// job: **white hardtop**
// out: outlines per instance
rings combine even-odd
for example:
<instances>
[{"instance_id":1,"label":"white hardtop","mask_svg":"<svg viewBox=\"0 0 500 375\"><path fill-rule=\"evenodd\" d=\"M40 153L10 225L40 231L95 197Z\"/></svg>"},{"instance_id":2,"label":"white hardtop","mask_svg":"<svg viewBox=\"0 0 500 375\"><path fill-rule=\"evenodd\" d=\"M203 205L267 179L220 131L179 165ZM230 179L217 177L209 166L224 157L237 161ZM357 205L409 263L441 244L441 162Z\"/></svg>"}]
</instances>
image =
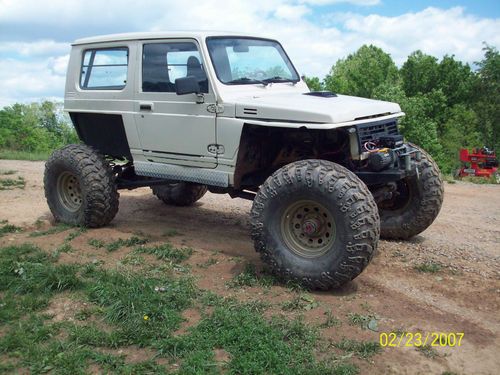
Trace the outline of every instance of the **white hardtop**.
<instances>
[{"instance_id":1,"label":"white hardtop","mask_svg":"<svg viewBox=\"0 0 500 375\"><path fill-rule=\"evenodd\" d=\"M207 37L215 36L248 37L252 37L266 39L270 39L261 37L263 36L245 34L241 33L225 31L210 31L194 30L192 31L169 31L147 32L139 32L115 34L103 35L83 38L75 40L71 45L77 45L99 43L120 41L135 40L163 39L174 38L193 38L201 40Z\"/></svg>"}]
</instances>

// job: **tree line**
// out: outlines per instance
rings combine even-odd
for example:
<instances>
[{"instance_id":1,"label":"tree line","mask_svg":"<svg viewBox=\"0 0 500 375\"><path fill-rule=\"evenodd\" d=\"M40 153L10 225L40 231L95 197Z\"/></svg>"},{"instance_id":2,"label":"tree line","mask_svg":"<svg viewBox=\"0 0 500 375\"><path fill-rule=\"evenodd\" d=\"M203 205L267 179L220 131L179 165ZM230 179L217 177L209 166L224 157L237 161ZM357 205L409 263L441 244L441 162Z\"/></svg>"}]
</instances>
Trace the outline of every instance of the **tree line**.
<instances>
[{"instance_id":1,"label":"tree line","mask_svg":"<svg viewBox=\"0 0 500 375\"><path fill-rule=\"evenodd\" d=\"M78 138L75 131L68 118L63 114L60 103L56 103L49 101L44 101L40 103L22 104L17 103L11 106L5 107L0 111L0 150L8 151L47 154L56 149L70 143L78 143Z\"/></svg>"},{"instance_id":2,"label":"tree line","mask_svg":"<svg viewBox=\"0 0 500 375\"><path fill-rule=\"evenodd\" d=\"M397 102L406 114L400 123L400 128L407 141L414 142L430 152L444 173L449 173L459 166L458 152L461 147L468 148L486 146L500 151L500 55L495 47L484 45L484 58L473 67L450 56L444 56L441 60L418 51L411 54L399 69L388 53L373 45L364 45L354 53L336 62L323 80L316 77L304 77L311 90L327 90L337 93ZM66 144L79 142L68 118L63 115L59 104L48 101L39 103L11 105L0 110L0 150L22 151L47 153Z\"/></svg>"},{"instance_id":3,"label":"tree line","mask_svg":"<svg viewBox=\"0 0 500 375\"><path fill-rule=\"evenodd\" d=\"M399 103L406 115L400 122L400 129L406 140L418 144L431 153L444 173L450 173L459 166L458 153L461 147L469 148L486 146L500 151L500 55L495 47L484 45L484 58L475 64L474 70L469 64L459 61L453 56L444 56L441 60L420 51L413 52L399 69L388 53L373 45L364 45L354 53L336 62L323 80L316 77L305 77L307 84L313 90L328 90L336 93L390 101Z\"/></svg>"}]
</instances>

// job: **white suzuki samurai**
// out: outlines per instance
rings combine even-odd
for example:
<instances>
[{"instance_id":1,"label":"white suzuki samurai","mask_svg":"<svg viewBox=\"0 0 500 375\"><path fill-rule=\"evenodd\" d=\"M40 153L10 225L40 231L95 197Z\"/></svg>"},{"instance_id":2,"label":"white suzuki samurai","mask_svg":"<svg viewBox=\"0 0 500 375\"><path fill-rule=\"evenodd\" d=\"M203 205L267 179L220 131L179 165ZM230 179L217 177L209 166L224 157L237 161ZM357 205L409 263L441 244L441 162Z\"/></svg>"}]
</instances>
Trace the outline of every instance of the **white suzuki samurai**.
<instances>
[{"instance_id":1,"label":"white suzuki samurai","mask_svg":"<svg viewBox=\"0 0 500 375\"><path fill-rule=\"evenodd\" d=\"M95 228L108 224L118 211L119 190L149 186L157 197L167 204L187 206L199 200L207 191L253 200L251 212L251 235L257 251L273 273L282 279L297 281L309 288L326 289L340 286L360 274L374 255L380 238L406 239L422 232L433 222L441 208L443 189L439 169L429 155L415 145L405 143L398 130L398 118L404 115L398 104L324 92L311 92L301 78L280 43L274 40L235 34L206 32L160 32L111 35L80 39L72 45L65 91L65 105L82 143L67 146L54 152L46 164L44 182L47 201L56 221Z\"/></svg>"}]
</instances>

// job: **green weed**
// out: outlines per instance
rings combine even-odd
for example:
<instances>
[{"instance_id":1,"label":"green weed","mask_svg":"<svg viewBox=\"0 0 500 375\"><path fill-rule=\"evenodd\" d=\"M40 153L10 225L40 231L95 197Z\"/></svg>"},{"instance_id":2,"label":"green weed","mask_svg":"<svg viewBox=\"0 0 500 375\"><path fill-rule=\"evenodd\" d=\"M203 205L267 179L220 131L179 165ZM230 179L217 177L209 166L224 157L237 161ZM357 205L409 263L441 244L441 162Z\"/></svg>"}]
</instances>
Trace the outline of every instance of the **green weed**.
<instances>
[{"instance_id":1,"label":"green weed","mask_svg":"<svg viewBox=\"0 0 500 375\"><path fill-rule=\"evenodd\" d=\"M148 241L148 239L135 236L133 236L127 239L119 239L110 243L106 244L105 247L109 252L115 251L122 247L129 247L146 244Z\"/></svg>"},{"instance_id":2,"label":"green weed","mask_svg":"<svg viewBox=\"0 0 500 375\"><path fill-rule=\"evenodd\" d=\"M419 346L415 347L416 350L426 357L432 359L438 356L439 355L438 353L432 346L428 345L421 345L423 346Z\"/></svg>"},{"instance_id":3,"label":"green weed","mask_svg":"<svg viewBox=\"0 0 500 375\"><path fill-rule=\"evenodd\" d=\"M17 171L15 170L9 170L3 171L4 170L0 171L0 175L12 175L17 173Z\"/></svg>"},{"instance_id":4,"label":"green weed","mask_svg":"<svg viewBox=\"0 0 500 375\"><path fill-rule=\"evenodd\" d=\"M292 300L286 301L282 304L282 308L284 311L303 310L311 310L319 306L318 302L314 300L314 298L309 295L305 294L297 294Z\"/></svg>"},{"instance_id":5,"label":"green weed","mask_svg":"<svg viewBox=\"0 0 500 375\"><path fill-rule=\"evenodd\" d=\"M0 179L0 190L24 189L26 184L26 183L23 177L19 176L18 175L17 179L9 178Z\"/></svg>"},{"instance_id":6,"label":"green weed","mask_svg":"<svg viewBox=\"0 0 500 375\"><path fill-rule=\"evenodd\" d=\"M256 266L250 263L246 263L242 271L231 280L226 283L226 286L230 288L252 287L256 286L269 287L274 284L274 280L271 276L265 275L258 275L255 267Z\"/></svg>"},{"instance_id":7,"label":"green weed","mask_svg":"<svg viewBox=\"0 0 500 375\"><path fill-rule=\"evenodd\" d=\"M12 233L17 233L22 231L22 228L11 224L7 224L6 220L5 223L1 223L3 224L5 224L0 227L0 237L4 236L5 234Z\"/></svg>"},{"instance_id":8,"label":"green weed","mask_svg":"<svg viewBox=\"0 0 500 375\"><path fill-rule=\"evenodd\" d=\"M141 253L154 255L157 259L162 260L169 260L175 262L180 262L185 260L189 258L193 251L191 248L175 248L172 244L168 243L164 243L164 244L151 247L139 247L134 250L137 253Z\"/></svg>"},{"instance_id":9,"label":"green weed","mask_svg":"<svg viewBox=\"0 0 500 375\"><path fill-rule=\"evenodd\" d=\"M88 240L88 244L93 247L97 249L102 248L105 246L105 242L101 240L93 238L92 238Z\"/></svg>"},{"instance_id":10,"label":"green weed","mask_svg":"<svg viewBox=\"0 0 500 375\"><path fill-rule=\"evenodd\" d=\"M38 231L38 230L33 232L28 236L33 237L38 237L48 235L50 235L63 232L72 228L74 227L63 223L59 223L54 226L46 230L42 231Z\"/></svg>"},{"instance_id":11,"label":"green weed","mask_svg":"<svg viewBox=\"0 0 500 375\"><path fill-rule=\"evenodd\" d=\"M436 273L440 271L441 271L442 267L440 264L433 261L429 260L414 266L414 269L420 272L425 273Z\"/></svg>"},{"instance_id":12,"label":"green weed","mask_svg":"<svg viewBox=\"0 0 500 375\"><path fill-rule=\"evenodd\" d=\"M377 320L376 316L375 316L371 314L366 315L362 315L357 313L350 313L347 315L350 326L351 325L355 325L360 327L364 329L367 329L376 330Z\"/></svg>"},{"instance_id":13,"label":"green weed","mask_svg":"<svg viewBox=\"0 0 500 375\"><path fill-rule=\"evenodd\" d=\"M382 348L378 342L366 341L360 341L345 339L341 341L332 345L337 348L347 352L352 353L358 356L359 358L366 359L372 356L381 352Z\"/></svg>"},{"instance_id":14,"label":"green weed","mask_svg":"<svg viewBox=\"0 0 500 375\"><path fill-rule=\"evenodd\" d=\"M87 232L87 228L83 227L79 227L68 235L65 239L65 242L69 242L78 237L82 234L86 232Z\"/></svg>"},{"instance_id":15,"label":"green weed","mask_svg":"<svg viewBox=\"0 0 500 375\"><path fill-rule=\"evenodd\" d=\"M339 326L341 325L341 321L336 317L334 315L332 312L333 311L327 311L323 314L326 316L326 320L319 326L322 328L330 328L335 326Z\"/></svg>"}]
</instances>

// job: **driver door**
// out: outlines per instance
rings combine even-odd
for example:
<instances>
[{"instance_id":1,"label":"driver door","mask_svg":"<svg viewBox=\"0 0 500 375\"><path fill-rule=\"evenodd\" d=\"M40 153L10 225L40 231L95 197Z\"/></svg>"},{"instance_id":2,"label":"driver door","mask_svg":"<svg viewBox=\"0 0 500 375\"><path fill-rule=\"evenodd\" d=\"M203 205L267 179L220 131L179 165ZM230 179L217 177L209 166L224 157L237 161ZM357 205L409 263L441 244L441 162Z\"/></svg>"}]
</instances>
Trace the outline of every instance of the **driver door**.
<instances>
[{"instance_id":1,"label":"driver door","mask_svg":"<svg viewBox=\"0 0 500 375\"><path fill-rule=\"evenodd\" d=\"M134 115L143 153L147 160L153 162L205 168L215 168L217 164L216 155L208 151L209 145L216 143L216 115L207 111L207 106L215 103L215 96L205 73L203 59L196 41L189 39L177 40L147 41L142 42L141 72L139 80L139 86L134 103ZM199 103L201 99L195 94L177 95L175 91L175 79L193 75L198 79L203 97L203 103Z\"/></svg>"}]
</instances>

